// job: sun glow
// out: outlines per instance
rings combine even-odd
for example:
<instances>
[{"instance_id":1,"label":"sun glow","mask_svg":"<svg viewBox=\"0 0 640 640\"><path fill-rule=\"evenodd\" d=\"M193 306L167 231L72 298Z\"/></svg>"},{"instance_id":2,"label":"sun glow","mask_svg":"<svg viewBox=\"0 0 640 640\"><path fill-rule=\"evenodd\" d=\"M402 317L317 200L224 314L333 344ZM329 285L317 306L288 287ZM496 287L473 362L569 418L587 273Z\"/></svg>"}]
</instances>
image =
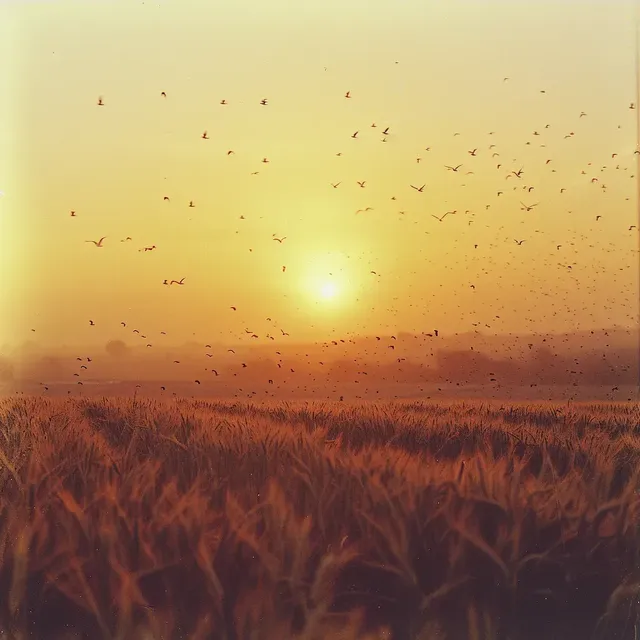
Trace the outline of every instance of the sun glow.
<instances>
[{"instance_id":1,"label":"sun glow","mask_svg":"<svg viewBox=\"0 0 640 640\"><path fill-rule=\"evenodd\" d=\"M321 285L320 290L320 294L323 299L328 300L332 299L337 295L338 291L335 283L331 282L326 282Z\"/></svg>"},{"instance_id":2,"label":"sun glow","mask_svg":"<svg viewBox=\"0 0 640 640\"><path fill-rule=\"evenodd\" d=\"M329 303L345 302L345 297L348 287L348 281L346 272L348 268L347 258L342 254L330 252L325 254L317 254L308 258L307 267L301 270L301 276L300 285L315 304L329 305Z\"/></svg>"}]
</instances>

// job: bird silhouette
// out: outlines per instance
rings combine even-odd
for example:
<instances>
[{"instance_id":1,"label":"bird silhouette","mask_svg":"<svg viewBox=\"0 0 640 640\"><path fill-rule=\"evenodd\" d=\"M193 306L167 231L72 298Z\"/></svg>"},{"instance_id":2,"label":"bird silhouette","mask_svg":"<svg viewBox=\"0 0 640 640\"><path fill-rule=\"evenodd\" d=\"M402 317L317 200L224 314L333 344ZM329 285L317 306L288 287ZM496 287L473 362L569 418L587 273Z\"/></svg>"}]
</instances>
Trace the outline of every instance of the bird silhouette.
<instances>
[{"instance_id":1,"label":"bird silhouette","mask_svg":"<svg viewBox=\"0 0 640 640\"><path fill-rule=\"evenodd\" d=\"M87 240L84 242L96 244L95 245L96 247L101 248L103 247L103 241L107 238L106 236L101 238L100 239L99 241L91 240Z\"/></svg>"}]
</instances>

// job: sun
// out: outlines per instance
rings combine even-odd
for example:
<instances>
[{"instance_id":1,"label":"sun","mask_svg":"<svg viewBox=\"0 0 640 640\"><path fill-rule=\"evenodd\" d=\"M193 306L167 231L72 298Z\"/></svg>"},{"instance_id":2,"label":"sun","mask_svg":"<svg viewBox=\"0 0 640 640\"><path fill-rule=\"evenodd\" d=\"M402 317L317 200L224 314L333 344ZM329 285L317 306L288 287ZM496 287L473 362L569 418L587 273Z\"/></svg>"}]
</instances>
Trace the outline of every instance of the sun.
<instances>
[{"instance_id":1,"label":"sun","mask_svg":"<svg viewBox=\"0 0 640 640\"><path fill-rule=\"evenodd\" d=\"M338 293L338 289L335 283L331 282L325 282L321 284L319 291L321 298L325 300L330 300L336 297L337 293Z\"/></svg>"},{"instance_id":2,"label":"sun","mask_svg":"<svg viewBox=\"0 0 640 640\"><path fill-rule=\"evenodd\" d=\"M315 252L306 255L300 265L298 286L299 290L316 309L323 307L328 311L333 310L344 309L353 293L353 287L349 277L350 265L346 255L333 251Z\"/></svg>"}]
</instances>

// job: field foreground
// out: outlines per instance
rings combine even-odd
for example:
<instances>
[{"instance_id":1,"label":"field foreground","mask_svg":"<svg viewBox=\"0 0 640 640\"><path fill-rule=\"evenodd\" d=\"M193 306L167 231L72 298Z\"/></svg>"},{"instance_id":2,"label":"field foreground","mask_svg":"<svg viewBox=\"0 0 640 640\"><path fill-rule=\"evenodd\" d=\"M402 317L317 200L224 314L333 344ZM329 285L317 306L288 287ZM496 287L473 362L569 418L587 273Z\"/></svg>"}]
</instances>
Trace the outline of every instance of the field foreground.
<instances>
[{"instance_id":1,"label":"field foreground","mask_svg":"<svg viewBox=\"0 0 640 640\"><path fill-rule=\"evenodd\" d=\"M640 637L640 496L640 406L628 404L506 405L481 403L311 404L254 404L214 402L26 398L0 402L0 633L11 638L181 638L227 640L346 639L607 639Z\"/></svg>"}]
</instances>

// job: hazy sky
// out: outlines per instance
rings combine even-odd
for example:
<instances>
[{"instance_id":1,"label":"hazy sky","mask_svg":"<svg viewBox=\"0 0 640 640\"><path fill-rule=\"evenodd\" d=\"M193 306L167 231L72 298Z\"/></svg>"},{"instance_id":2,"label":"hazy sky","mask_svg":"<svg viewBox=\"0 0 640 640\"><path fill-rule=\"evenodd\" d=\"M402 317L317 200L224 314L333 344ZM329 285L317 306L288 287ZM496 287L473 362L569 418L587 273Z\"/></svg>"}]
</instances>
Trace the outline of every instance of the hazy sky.
<instances>
[{"instance_id":1,"label":"hazy sky","mask_svg":"<svg viewBox=\"0 0 640 640\"><path fill-rule=\"evenodd\" d=\"M102 342L122 335L121 320L152 334L164 329L178 342L193 338L233 340L248 328L262 336L283 329L296 339L441 328L449 332L470 330L477 321L497 332L554 331L637 323L638 291L636 198L634 41L633 2L460 1L316 0L135 2L134 1L0 2L0 216L0 344L37 340L43 344ZM184 278L184 286L163 286L163 280ZM84 241L107 236L102 249ZM441 222L433 218L457 210ZM457 173L444 168L463 164Z\"/></svg>"}]
</instances>

